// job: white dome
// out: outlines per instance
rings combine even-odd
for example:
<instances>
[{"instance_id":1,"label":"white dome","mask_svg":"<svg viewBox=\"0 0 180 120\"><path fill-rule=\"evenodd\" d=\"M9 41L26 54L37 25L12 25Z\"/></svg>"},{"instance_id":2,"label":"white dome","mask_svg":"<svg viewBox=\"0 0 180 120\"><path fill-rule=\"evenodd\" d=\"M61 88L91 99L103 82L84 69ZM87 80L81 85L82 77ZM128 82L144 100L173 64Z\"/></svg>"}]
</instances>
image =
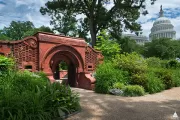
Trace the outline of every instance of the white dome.
<instances>
[{"instance_id":1,"label":"white dome","mask_svg":"<svg viewBox=\"0 0 180 120\"><path fill-rule=\"evenodd\" d=\"M164 17L160 17L154 22L153 26L159 24L171 24L171 22L168 18Z\"/></svg>"},{"instance_id":2,"label":"white dome","mask_svg":"<svg viewBox=\"0 0 180 120\"><path fill-rule=\"evenodd\" d=\"M170 38L175 39L176 35L176 31L174 30L174 26L172 25L170 20L168 18L164 17L162 7L161 5L161 9L159 13L159 17L154 23L152 29L151 27L151 32L149 36L150 40L154 39L155 38L159 39L160 38Z\"/></svg>"}]
</instances>

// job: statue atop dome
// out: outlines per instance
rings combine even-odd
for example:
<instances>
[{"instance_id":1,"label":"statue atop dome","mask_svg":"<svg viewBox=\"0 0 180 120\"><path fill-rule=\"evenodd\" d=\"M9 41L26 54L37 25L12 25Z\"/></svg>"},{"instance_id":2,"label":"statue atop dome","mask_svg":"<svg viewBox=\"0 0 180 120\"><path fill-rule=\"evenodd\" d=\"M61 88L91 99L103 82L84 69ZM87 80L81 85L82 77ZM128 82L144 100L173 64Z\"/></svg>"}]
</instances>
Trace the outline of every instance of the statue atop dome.
<instances>
[{"instance_id":1,"label":"statue atop dome","mask_svg":"<svg viewBox=\"0 0 180 120\"><path fill-rule=\"evenodd\" d=\"M162 4L160 7L159 17L164 17L164 11L162 9Z\"/></svg>"}]
</instances>

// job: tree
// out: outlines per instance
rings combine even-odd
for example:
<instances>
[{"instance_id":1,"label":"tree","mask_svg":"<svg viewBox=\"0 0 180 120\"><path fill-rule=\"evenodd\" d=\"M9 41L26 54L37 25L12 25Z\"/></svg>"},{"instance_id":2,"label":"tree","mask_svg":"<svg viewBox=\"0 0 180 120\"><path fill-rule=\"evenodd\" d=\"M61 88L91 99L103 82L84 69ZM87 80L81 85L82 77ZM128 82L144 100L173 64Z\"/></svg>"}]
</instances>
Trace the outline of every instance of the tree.
<instances>
[{"instance_id":1,"label":"tree","mask_svg":"<svg viewBox=\"0 0 180 120\"><path fill-rule=\"evenodd\" d=\"M172 59L178 57L180 57L180 49L179 51L180 46L180 42L175 40L173 40L166 38L163 38L159 39L155 39L151 41L153 42L146 43L145 46L144 56L147 57L158 57L162 59Z\"/></svg>"},{"instance_id":2,"label":"tree","mask_svg":"<svg viewBox=\"0 0 180 120\"><path fill-rule=\"evenodd\" d=\"M3 30L4 35L8 37L12 40L19 40L23 38L24 33L30 30L35 28L32 22L28 21L24 22L19 21L15 22L17 21L13 21L11 22L9 27L4 27Z\"/></svg>"},{"instance_id":3,"label":"tree","mask_svg":"<svg viewBox=\"0 0 180 120\"><path fill-rule=\"evenodd\" d=\"M60 22L62 19L61 20L59 16L60 16L65 12L73 13L72 14L72 16L84 15L84 19L83 23L87 26L90 32L92 41L92 45L93 47L96 43L96 37L99 31L103 29L109 29L112 33L116 34L120 34L121 33L123 28L126 30L127 29L134 31L140 30L140 25L136 21L139 17L141 11L144 15L147 14L147 10L145 8L145 2L149 1L147 0L96 0L54 0L52 1L48 1L45 5L45 7L41 7L40 11L43 15L47 14L51 16L52 20L53 21ZM153 4L156 0L148 0ZM111 3L112 7L109 7Z\"/></svg>"},{"instance_id":4,"label":"tree","mask_svg":"<svg viewBox=\"0 0 180 120\"><path fill-rule=\"evenodd\" d=\"M75 17L71 12L72 11L63 11L62 14L57 14L55 18L53 16L52 18L53 20L49 23L55 27L52 29L59 31L57 32L63 33L66 37L67 35L70 36L75 36L76 30L77 28L76 23L77 21Z\"/></svg>"},{"instance_id":5,"label":"tree","mask_svg":"<svg viewBox=\"0 0 180 120\"><path fill-rule=\"evenodd\" d=\"M50 28L45 26L41 26L40 28L35 28L32 22L28 21L19 21L15 22L17 21L13 21L11 22L9 27L5 27L1 30L0 31L0 39L3 40L19 40L25 38L25 37L34 35L36 32L40 31L45 32L49 32L53 33L53 32Z\"/></svg>"},{"instance_id":6,"label":"tree","mask_svg":"<svg viewBox=\"0 0 180 120\"><path fill-rule=\"evenodd\" d=\"M119 37L119 39L117 39L117 43L119 43L121 47L122 51L121 49L122 54L123 52L130 53L134 52L141 53L141 51L143 47L137 44L136 41L128 37Z\"/></svg>"},{"instance_id":7,"label":"tree","mask_svg":"<svg viewBox=\"0 0 180 120\"><path fill-rule=\"evenodd\" d=\"M6 36L3 32L3 30L0 30L0 40L10 40L10 38Z\"/></svg>"},{"instance_id":8,"label":"tree","mask_svg":"<svg viewBox=\"0 0 180 120\"><path fill-rule=\"evenodd\" d=\"M34 35L34 34L38 32L38 31L45 32L53 33L53 32L50 28L45 26L41 26L40 28L35 28L28 31L24 33L23 38Z\"/></svg>"},{"instance_id":9,"label":"tree","mask_svg":"<svg viewBox=\"0 0 180 120\"><path fill-rule=\"evenodd\" d=\"M99 36L98 37L97 46L96 44L95 49L100 50L106 59L110 59L114 58L118 53L119 55L121 48L120 50L120 46L117 42L116 44L116 40L111 37L111 35L110 35L104 30L102 31L101 31Z\"/></svg>"}]
</instances>

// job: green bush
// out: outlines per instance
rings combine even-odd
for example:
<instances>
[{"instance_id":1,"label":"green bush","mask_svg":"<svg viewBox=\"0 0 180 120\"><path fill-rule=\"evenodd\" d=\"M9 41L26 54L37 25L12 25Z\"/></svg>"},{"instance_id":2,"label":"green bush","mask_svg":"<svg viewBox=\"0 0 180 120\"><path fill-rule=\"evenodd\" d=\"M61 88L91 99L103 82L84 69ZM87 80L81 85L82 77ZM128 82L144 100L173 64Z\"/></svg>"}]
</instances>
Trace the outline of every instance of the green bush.
<instances>
[{"instance_id":1,"label":"green bush","mask_svg":"<svg viewBox=\"0 0 180 120\"><path fill-rule=\"evenodd\" d=\"M125 71L128 71L130 75L140 73L142 73L146 72L147 68L147 65L146 60L136 53L132 52L134 53L128 54L129 53L121 54L118 56L117 55L113 62L116 64L116 67Z\"/></svg>"},{"instance_id":2,"label":"green bush","mask_svg":"<svg viewBox=\"0 0 180 120\"><path fill-rule=\"evenodd\" d=\"M122 89L126 86L124 84L120 82L117 82L113 84L113 88L120 89Z\"/></svg>"},{"instance_id":3,"label":"green bush","mask_svg":"<svg viewBox=\"0 0 180 120\"><path fill-rule=\"evenodd\" d=\"M161 68L167 68L167 66L168 60L161 60Z\"/></svg>"},{"instance_id":4,"label":"green bush","mask_svg":"<svg viewBox=\"0 0 180 120\"><path fill-rule=\"evenodd\" d=\"M14 60L12 58L8 58L4 56L1 56L0 54L0 73L4 71L5 72L13 68L14 66Z\"/></svg>"},{"instance_id":5,"label":"green bush","mask_svg":"<svg viewBox=\"0 0 180 120\"><path fill-rule=\"evenodd\" d=\"M165 85L164 85L162 80L155 75L155 73L150 71L151 72L149 72L146 74L145 75L147 80L147 84L145 88L145 91L151 94L154 93L160 92L164 90L165 89Z\"/></svg>"},{"instance_id":6,"label":"green bush","mask_svg":"<svg viewBox=\"0 0 180 120\"><path fill-rule=\"evenodd\" d=\"M144 89L147 85L147 78L146 80L145 74L141 73L139 74L132 74L131 76L131 80L130 78L129 84L134 85L139 85L144 87Z\"/></svg>"},{"instance_id":7,"label":"green bush","mask_svg":"<svg viewBox=\"0 0 180 120\"><path fill-rule=\"evenodd\" d=\"M43 88L47 83L47 79L40 78L42 77L38 75L30 72L28 71L19 71L15 74L14 79L15 80L11 81L13 85L14 89L20 92L24 91L25 90L35 90L36 88L37 85L40 89L44 89ZM9 75L12 75L12 71L11 74Z\"/></svg>"},{"instance_id":8,"label":"green bush","mask_svg":"<svg viewBox=\"0 0 180 120\"><path fill-rule=\"evenodd\" d=\"M113 84L117 82L126 83L128 77L127 72L125 72L119 69L117 69L114 67L112 62L107 61L102 64L100 65L99 66L96 70L96 74L95 76L96 80L95 87L95 92L100 93L108 93L109 89L113 88Z\"/></svg>"},{"instance_id":9,"label":"green bush","mask_svg":"<svg viewBox=\"0 0 180 120\"><path fill-rule=\"evenodd\" d=\"M169 89L173 87L173 82L172 71L168 69L162 68L153 68L151 69L156 75L156 76L162 80L163 84L165 84L165 89Z\"/></svg>"},{"instance_id":10,"label":"green bush","mask_svg":"<svg viewBox=\"0 0 180 120\"><path fill-rule=\"evenodd\" d=\"M80 109L79 100L77 94L73 93L69 87L61 85L60 83L55 83L51 84L45 77L40 77L44 75L41 73L34 74L27 71L24 72L20 71L22 72L9 71L6 75L2 76L0 76L0 110L1 108L0 115L0 119L3 120L51 120L57 117L62 117L62 115L66 113L70 113L79 109Z\"/></svg>"},{"instance_id":11,"label":"green bush","mask_svg":"<svg viewBox=\"0 0 180 120\"><path fill-rule=\"evenodd\" d=\"M144 88L138 85L129 85L125 87L123 91L123 95L126 96L143 96L145 93Z\"/></svg>"},{"instance_id":12,"label":"green bush","mask_svg":"<svg viewBox=\"0 0 180 120\"><path fill-rule=\"evenodd\" d=\"M166 68L176 68L180 67L179 64L177 60L169 60L166 65Z\"/></svg>"},{"instance_id":13,"label":"green bush","mask_svg":"<svg viewBox=\"0 0 180 120\"><path fill-rule=\"evenodd\" d=\"M174 87L180 87L180 69L174 69L176 70L172 70L172 74L173 84Z\"/></svg>"},{"instance_id":14,"label":"green bush","mask_svg":"<svg viewBox=\"0 0 180 120\"><path fill-rule=\"evenodd\" d=\"M154 57L150 57L146 59L146 60L148 67L162 67L161 62L163 60L158 59L160 58Z\"/></svg>"}]
</instances>

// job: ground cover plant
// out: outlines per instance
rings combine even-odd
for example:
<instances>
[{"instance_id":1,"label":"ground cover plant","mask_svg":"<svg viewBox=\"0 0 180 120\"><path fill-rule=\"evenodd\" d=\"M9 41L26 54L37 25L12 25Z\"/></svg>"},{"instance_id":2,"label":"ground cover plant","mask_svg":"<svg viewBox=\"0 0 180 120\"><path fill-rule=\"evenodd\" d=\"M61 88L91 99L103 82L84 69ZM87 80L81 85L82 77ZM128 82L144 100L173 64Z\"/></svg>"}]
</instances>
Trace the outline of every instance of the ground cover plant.
<instances>
[{"instance_id":1,"label":"ground cover plant","mask_svg":"<svg viewBox=\"0 0 180 120\"><path fill-rule=\"evenodd\" d=\"M43 73L32 73L28 71L19 71L11 69L10 70L11 66L10 67L7 71L0 75L0 119L3 120L50 120L54 119L58 117L62 118L63 115L68 114L69 114L80 109L78 94L72 92L70 88L70 87L62 85L59 83L55 83L51 84ZM0 66L3 65L1 61ZM2 59L6 58L1 56Z\"/></svg>"}]
</instances>

